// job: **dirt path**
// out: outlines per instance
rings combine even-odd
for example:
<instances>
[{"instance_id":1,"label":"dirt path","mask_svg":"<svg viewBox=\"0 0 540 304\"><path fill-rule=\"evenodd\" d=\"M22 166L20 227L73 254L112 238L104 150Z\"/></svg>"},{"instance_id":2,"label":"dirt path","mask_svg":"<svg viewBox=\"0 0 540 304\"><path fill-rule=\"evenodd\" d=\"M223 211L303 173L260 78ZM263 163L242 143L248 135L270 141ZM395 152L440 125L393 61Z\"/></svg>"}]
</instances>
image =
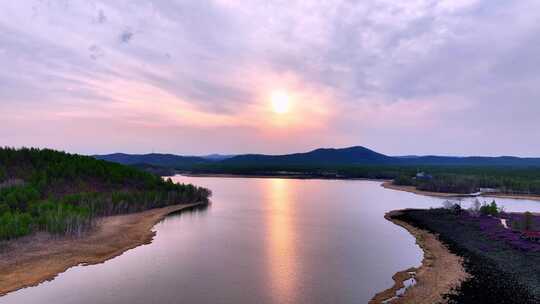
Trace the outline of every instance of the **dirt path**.
<instances>
[{"instance_id":1,"label":"dirt path","mask_svg":"<svg viewBox=\"0 0 540 304\"><path fill-rule=\"evenodd\" d=\"M424 250L424 258L421 265L418 269L412 268L405 271L399 272L393 277L395 284L393 287L378 294L369 302L370 304L381 303L391 298L395 297L397 291L405 286L403 282L413 277L416 279L416 285L407 289L404 295L388 302L394 304L410 303L419 304L429 304L443 302L442 295L450 292L469 276L464 270L462 262L462 258L453 254L438 240L437 236L426 231L422 230L402 221L392 218L392 216L399 214L400 211L393 211L385 215L385 218L397 225L401 226L411 233L416 239L418 245Z\"/></svg>"},{"instance_id":2,"label":"dirt path","mask_svg":"<svg viewBox=\"0 0 540 304\"><path fill-rule=\"evenodd\" d=\"M81 264L90 265L102 263L119 255L128 250L151 242L156 233L151 230L153 226L167 215L173 212L193 207L199 204L191 204L187 205L178 205L155 209L133 214L107 217L100 220L95 230L85 237L76 239L72 238L53 239L50 235L43 233L8 242L0 253L0 296L25 287L36 285L44 281L53 279L59 274L74 266Z\"/></svg>"}]
</instances>

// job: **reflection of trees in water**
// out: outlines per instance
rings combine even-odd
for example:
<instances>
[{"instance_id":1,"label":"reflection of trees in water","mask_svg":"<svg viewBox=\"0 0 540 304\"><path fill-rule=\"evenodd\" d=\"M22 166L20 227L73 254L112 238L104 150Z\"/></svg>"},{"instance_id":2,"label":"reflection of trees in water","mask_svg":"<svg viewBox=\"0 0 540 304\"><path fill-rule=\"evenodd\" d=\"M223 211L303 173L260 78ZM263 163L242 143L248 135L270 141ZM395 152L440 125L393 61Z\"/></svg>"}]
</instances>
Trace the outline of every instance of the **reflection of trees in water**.
<instances>
[{"instance_id":1,"label":"reflection of trees in water","mask_svg":"<svg viewBox=\"0 0 540 304\"><path fill-rule=\"evenodd\" d=\"M210 208L211 203L206 203L208 204L201 204L186 208L170 213L163 221L166 221L167 219L176 218L186 215L197 216L204 214L208 208Z\"/></svg>"}]
</instances>

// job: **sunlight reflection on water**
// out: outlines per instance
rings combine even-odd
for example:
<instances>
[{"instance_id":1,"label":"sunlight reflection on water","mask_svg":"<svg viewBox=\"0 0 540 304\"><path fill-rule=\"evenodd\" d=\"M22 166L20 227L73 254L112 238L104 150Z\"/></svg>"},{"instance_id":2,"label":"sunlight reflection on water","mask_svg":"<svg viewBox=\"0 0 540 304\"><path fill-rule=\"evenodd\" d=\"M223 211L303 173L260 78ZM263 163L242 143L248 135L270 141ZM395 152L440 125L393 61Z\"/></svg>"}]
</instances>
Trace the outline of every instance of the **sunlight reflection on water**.
<instances>
[{"instance_id":1,"label":"sunlight reflection on water","mask_svg":"<svg viewBox=\"0 0 540 304\"><path fill-rule=\"evenodd\" d=\"M384 213L395 209L440 207L445 200L385 189L377 182L366 181L220 178L203 178L176 176L174 181L189 182L212 189L214 194L211 207L199 211L170 216L154 227L157 234L152 244L139 247L103 264L72 268L52 281L16 292L0 298L0 304L32 304L36 303L77 304L218 303L228 304L365 303L376 293L393 285L392 275L396 272L421 264L422 253L412 236L403 229L385 220ZM510 211L540 211L540 202L523 200L496 199Z\"/></svg>"}]
</instances>

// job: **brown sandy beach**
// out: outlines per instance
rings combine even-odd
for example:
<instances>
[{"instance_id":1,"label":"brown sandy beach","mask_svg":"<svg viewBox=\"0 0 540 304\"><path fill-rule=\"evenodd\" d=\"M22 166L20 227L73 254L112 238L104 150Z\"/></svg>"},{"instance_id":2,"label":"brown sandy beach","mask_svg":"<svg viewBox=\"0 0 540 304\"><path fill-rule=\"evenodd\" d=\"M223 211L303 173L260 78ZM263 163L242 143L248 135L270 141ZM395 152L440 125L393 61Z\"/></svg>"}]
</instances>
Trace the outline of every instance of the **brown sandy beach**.
<instances>
[{"instance_id":1,"label":"brown sandy beach","mask_svg":"<svg viewBox=\"0 0 540 304\"><path fill-rule=\"evenodd\" d=\"M119 255L128 250L151 242L156 233L152 231L152 227L170 213L185 209L191 208L200 204L190 204L186 205L175 205L133 214L105 217L99 221L96 228L86 236L81 238L63 238L55 239L46 233L41 233L6 243L0 254L0 296L25 287L37 285L42 282L53 279L59 274L74 266L81 265L90 265L102 263Z\"/></svg>"},{"instance_id":2,"label":"brown sandy beach","mask_svg":"<svg viewBox=\"0 0 540 304\"><path fill-rule=\"evenodd\" d=\"M403 186L395 185L390 181L385 181L382 185L383 188L389 189L408 192L416 194L436 197L447 198L466 197L466 195L454 193L431 192L419 190L412 186ZM540 201L540 196L534 195L517 195L513 194L491 193L486 193L488 194L483 194L478 197L480 197L508 198L509 199L520 199L535 200Z\"/></svg>"},{"instance_id":3,"label":"brown sandy beach","mask_svg":"<svg viewBox=\"0 0 540 304\"><path fill-rule=\"evenodd\" d=\"M426 304L439 303L443 301L442 295L450 292L469 276L462 266L462 258L453 254L447 249L445 245L438 240L437 236L426 231L419 229L399 220L393 219L392 216L399 214L400 211L392 211L385 215L385 218L397 225L401 226L411 233L416 238L417 244L421 247L424 252L424 258L421 266L417 269L413 268L396 273L393 277L395 283L393 287L378 294L369 302L370 304L381 303L386 300L392 298L396 295L396 291L404 287L404 282L412 277L411 273L415 273L416 284L408 289L404 295L390 302L391 303L403 303Z\"/></svg>"}]
</instances>

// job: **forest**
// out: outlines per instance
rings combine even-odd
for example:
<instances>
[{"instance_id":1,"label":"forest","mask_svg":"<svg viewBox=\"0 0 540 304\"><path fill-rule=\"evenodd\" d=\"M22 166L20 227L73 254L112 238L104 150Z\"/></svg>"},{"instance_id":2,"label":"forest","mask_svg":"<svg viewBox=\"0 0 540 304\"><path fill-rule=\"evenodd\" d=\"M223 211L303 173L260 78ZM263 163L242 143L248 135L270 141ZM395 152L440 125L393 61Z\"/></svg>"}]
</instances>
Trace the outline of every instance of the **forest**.
<instances>
[{"instance_id":1,"label":"forest","mask_svg":"<svg viewBox=\"0 0 540 304\"><path fill-rule=\"evenodd\" d=\"M423 169L431 174L433 178L427 179L415 179L415 174L402 173L394 179L394 184L414 186L420 190L434 192L441 192L465 194L478 192L483 188L488 188L496 192L505 194L526 195L540 195L540 168L514 168L510 167L488 168L484 167L480 168L473 167L461 168L428 167Z\"/></svg>"},{"instance_id":2,"label":"forest","mask_svg":"<svg viewBox=\"0 0 540 304\"><path fill-rule=\"evenodd\" d=\"M177 204L184 204L208 201L212 193L207 189L187 184L176 184L170 179L165 180L158 176L134 168L89 157L46 149L24 148L20 149L8 148L0 148L0 240L9 240L30 234L37 231L44 231L57 235L80 235L95 225L96 219L103 216L130 213Z\"/></svg>"},{"instance_id":3,"label":"forest","mask_svg":"<svg viewBox=\"0 0 540 304\"><path fill-rule=\"evenodd\" d=\"M207 164L195 165L185 171L191 173L253 175L269 175L281 176L292 175L296 177L315 178L344 178L393 179L395 184L400 185L414 186L420 190L436 192L465 193L475 193L481 188L488 188L497 189L500 193L513 194L540 195L540 167L530 166L462 166L424 165L420 166L412 165L291 165L232 164L213 163L215 164ZM417 172L425 172L433 178L419 180L415 179Z\"/></svg>"}]
</instances>

